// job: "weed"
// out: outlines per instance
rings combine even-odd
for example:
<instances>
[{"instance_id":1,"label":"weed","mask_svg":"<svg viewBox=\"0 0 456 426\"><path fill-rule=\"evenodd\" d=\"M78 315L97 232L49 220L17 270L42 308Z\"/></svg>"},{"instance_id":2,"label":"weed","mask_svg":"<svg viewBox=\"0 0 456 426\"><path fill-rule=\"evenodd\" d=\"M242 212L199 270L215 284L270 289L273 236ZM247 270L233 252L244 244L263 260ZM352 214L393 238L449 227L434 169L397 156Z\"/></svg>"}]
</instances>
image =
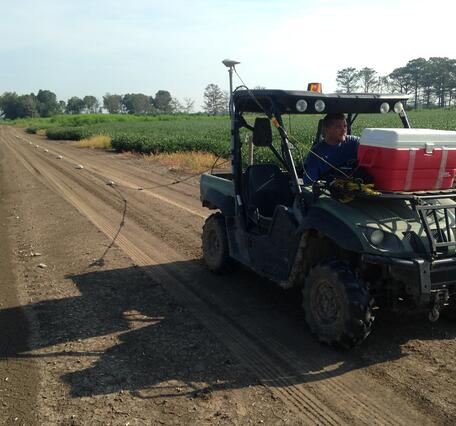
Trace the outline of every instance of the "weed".
<instances>
[{"instance_id":1,"label":"weed","mask_svg":"<svg viewBox=\"0 0 456 426\"><path fill-rule=\"evenodd\" d=\"M72 143L75 147L86 148L107 149L112 149L111 141L111 137L106 135L95 135L97 136L92 136Z\"/></svg>"}]
</instances>

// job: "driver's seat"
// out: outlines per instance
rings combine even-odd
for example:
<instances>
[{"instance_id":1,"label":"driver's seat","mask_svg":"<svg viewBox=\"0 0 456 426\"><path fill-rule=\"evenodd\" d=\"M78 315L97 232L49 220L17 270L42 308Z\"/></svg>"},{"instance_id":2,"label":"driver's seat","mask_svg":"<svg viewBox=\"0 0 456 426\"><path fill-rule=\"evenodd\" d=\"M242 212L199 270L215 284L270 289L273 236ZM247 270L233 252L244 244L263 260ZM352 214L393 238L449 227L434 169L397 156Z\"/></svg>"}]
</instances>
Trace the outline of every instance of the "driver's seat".
<instances>
[{"instance_id":1,"label":"driver's seat","mask_svg":"<svg viewBox=\"0 0 456 426\"><path fill-rule=\"evenodd\" d=\"M291 206L294 198L290 186L290 182L288 177L276 164L256 164L248 166L244 173L243 180L244 197L249 217L254 218L259 215L266 217L272 217L275 207L279 205Z\"/></svg>"}]
</instances>

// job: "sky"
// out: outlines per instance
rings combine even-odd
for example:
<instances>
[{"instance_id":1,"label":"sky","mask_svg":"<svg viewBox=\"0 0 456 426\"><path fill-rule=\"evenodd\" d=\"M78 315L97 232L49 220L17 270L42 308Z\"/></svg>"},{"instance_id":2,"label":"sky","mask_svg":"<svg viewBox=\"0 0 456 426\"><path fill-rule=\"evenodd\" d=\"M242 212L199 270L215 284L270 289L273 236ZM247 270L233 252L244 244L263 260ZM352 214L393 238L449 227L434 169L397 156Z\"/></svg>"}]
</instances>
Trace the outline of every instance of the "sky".
<instances>
[{"instance_id":1,"label":"sky","mask_svg":"<svg viewBox=\"0 0 456 426\"><path fill-rule=\"evenodd\" d=\"M202 108L204 88L212 82L227 91L229 87L227 70L221 62L225 57L242 62L236 68L248 87L261 86L273 89L305 90L308 82L322 82L324 92L335 92L337 71L346 67L372 67L382 76L418 57L444 56L456 59L456 40L455 29L456 3L451 0L415 1L323 0L319 1L295 0L128 0L22 0L18 2L0 0L1 20L0 59L0 92L13 91L19 94L37 93L39 89L52 90L61 101L76 96L94 95L101 100L104 94L142 93L153 96L158 90L168 90L176 99L193 98L196 111ZM233 85L240 85L239 79Z\"/></svg>"}]
</instances>

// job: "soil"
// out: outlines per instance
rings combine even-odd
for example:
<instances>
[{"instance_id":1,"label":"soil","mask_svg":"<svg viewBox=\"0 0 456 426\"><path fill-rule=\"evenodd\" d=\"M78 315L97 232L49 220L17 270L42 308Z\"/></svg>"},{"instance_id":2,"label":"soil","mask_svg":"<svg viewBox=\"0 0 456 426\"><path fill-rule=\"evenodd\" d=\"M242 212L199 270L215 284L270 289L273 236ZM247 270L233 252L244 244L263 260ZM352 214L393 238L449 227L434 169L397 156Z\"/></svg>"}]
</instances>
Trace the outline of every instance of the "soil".
<instances>
[{"instance_id":1,"label":"soil","mask_svg":"<svg viewBox=\"0 0 456 426\"><path fill-rule=\"evenodd\" d=\"M371 336L363 345L351 351L339 351L319 344L306 327L299 292L284 291L243 268L223 277L209 273L201 260L201 227L210 212L200 206L198 178L176 173L160 165L131 156L74 147L64 141L53 141L6 126L0 126L0 277L0 424L20 425L107 425L266 424L270 425L329 424L454 424L456 420L456 326L450 322L431 323L423 316L390 320L378 318Z\"/></svg>"}]
</instances>

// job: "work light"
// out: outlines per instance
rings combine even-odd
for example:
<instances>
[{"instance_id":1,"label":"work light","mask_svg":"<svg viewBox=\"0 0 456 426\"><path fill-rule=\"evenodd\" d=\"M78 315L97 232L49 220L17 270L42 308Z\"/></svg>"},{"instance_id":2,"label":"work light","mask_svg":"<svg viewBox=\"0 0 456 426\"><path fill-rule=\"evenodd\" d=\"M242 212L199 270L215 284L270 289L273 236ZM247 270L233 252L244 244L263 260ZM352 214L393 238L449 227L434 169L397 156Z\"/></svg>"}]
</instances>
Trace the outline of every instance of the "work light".
<instances>
[{"instance_id":1,"label":"work light","mask_svg":"<svg viewBox=\"0 0 456 426\"><path fill-rule=\"evenodd\" d=\"M381 104L380 108L380 112L383 113L388 113L390 109L389 103L385 102Z\"/></svg>"},{"instance_id":2,"label":"work light","mask_svg":"<svg viewBox=\"0 0 456 426\"><path fill-rule=\"evenodd\" d=\"M399 101L394 104L394 112L398 114L400 114L404 109L402 102Z\"/></svg>"},{"instance_id":3,"label":"work light","mask_svg":"<svg viewBox=\"0 0 456 426\"><path fill-rule=\"evenodd\" d=\"M302 99L299 99L296 104L296 108L298 112L304 112L307 108L307 104L306 100Z\"/></svg>"},{"instance_id":4,"label":"work light","mask_svg":"<svg viewBox=\"0 0 456 426\"><path fill-rule=\"evenodd\" d=\"M317 100L314 106L316 111L320 113L324 111L325 107L325 104L323 100Z\"/></svg>"}]
</instances>

